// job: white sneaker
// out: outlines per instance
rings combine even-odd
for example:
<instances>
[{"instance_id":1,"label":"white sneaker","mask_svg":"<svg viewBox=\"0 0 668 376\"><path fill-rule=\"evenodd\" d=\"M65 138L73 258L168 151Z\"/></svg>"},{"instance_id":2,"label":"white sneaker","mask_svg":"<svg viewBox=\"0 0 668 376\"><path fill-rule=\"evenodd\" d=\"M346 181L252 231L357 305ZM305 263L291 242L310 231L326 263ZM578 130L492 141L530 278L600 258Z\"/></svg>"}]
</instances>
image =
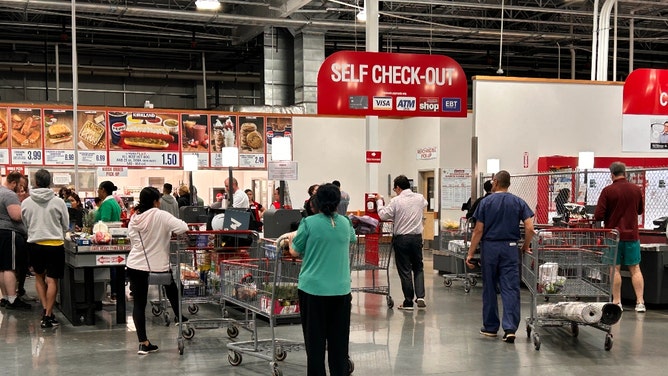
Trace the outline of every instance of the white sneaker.
<instances>
[{"instance_id":1,"label":"white sneaker","mask_svg":"<svg viewBox=\"0 0 668 376\"><path fill-rule=\"evenodd\" d=\"M617 303L617 305L623 313L624 310L623 307L621 303Z\"/></svg>"},{"instance_id":2,"label":"white sneaker","mask_svg":"<svg viewBox=\"0 0 668 376\"><path fill-rule=\"evenodd\" d=\"M640 313L645 312L646 312L646 308L644 304L642 303L638 303L635 308L635 311Z\"/></svg>"}]
</instances>

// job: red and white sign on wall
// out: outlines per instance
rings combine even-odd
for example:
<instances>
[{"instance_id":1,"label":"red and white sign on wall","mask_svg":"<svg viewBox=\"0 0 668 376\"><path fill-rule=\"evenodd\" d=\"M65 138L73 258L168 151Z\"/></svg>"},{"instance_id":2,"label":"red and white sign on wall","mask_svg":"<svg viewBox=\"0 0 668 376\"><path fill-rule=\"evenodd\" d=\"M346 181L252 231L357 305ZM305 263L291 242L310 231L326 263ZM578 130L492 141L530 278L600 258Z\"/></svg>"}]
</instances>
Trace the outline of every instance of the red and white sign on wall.
<instances>
[{"instance_id":1,"label":"red and white sign on wall","mask_svg":"<svg viewBox=\"0 0 668 376\"><path fill-rule=\"evenodd\" d=\"M437 55L404 54L346 51L340 51L329 56L321 65L318 75L318 113L332 115L420 117L467 117L467 80L464 71L456 61L446 56Z\"/></svg>"},{"instance_id":2,"label":"red and white sign on wall","mask_svg":"<svg viewBox=\"0 0 668 376\"><path fill-rule=\"evenodd\" d=\"M366 163L381 163L381 151L366 151Z\"/></svg>"},{"instance_id":3,"label":"red and white sign on wall","mask_svg":"<svg viewBox=\"0 0 668 376\"><path fill-rule=\"evenodd\" d=\"M623 90L623 108L622 151L653 152L668 151L668 70L648 69L639 69L632 72L625 82Z\"/></svg>"}]
</instances>

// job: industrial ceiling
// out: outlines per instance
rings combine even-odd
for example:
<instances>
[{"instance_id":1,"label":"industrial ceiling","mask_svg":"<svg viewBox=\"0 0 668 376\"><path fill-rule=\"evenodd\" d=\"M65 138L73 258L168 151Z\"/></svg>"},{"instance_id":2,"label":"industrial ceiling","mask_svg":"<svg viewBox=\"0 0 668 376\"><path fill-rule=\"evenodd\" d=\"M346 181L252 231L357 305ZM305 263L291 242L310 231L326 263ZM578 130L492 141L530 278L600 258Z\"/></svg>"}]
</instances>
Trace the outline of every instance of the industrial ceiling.
<instances>
[{"instance_id":1,"label":"industrial ceiling","mask_svg":"<svg viewBox=\"0 0 668 376\"><path fill-rule=\"evenodd\" d=\"M303 30L325 33L325 55L341 50L365 50L365 24L356 20L357 11L364 7L364 0L220 0L221 9L214 12L197 11L194 0L89 0L76 2L77 52L79 65L83 68L105 70L202 71L202 52L206 58L206 72L235 75L241 79L261 79L264 59L263 33L287 33L295 35ZM590 79L594 0L402 0L379 2L379 51L448 55L459 62L468 76L496 74L500 62L504 75L525 77L570 78L573 63L576 79ZM0 71L36 71L54 63L56 44L61 54L60 64L70 65L72 2L65 0L0 0ZM623 80L628 73L630 52L632 48L634 68L665 68L668 57L668 0L619 0L616 15L617 52L617 80ZM611 60L615 30L610 30ZM630 49L630 36L634 42Z\"/></svg>"}]
</instances>

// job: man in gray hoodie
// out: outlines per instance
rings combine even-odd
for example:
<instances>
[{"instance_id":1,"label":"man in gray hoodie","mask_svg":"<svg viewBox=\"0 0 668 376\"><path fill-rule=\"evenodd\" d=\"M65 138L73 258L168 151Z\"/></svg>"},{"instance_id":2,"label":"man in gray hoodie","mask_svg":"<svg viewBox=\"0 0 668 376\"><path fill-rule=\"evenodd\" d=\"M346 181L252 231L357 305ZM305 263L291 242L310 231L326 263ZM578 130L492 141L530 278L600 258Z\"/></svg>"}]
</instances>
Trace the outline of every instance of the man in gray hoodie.
<instances>
[{"instance_id":1,"label":"man in gray hoodie","mask_svg":"<svg viewBox=\"0 0 668 376\"><path fill-rule=\"evenodd\" d=\"M62 278L64 274L65 259L64 246L64 235L69 227L69 215L65 202L57 197L51 189L52 178L50 172L44 169L39 169L35 174L35 189L31 190L31 195L21 203L21 212L23 221L27 228L28 235L27 240L29 252L29 260L35 274L35 285L42 305L44 309L41 324L41 328L50 328L58 324L53 311L58 289L58 279Z\"/></svg>"},{"instance_id":2,"label":"man in gray hoodie","mask_svg":"<svg viewBox=\"0 0 668 376\"><path fill-rule=\"evenodd\" d=\"M163 186L163 193L160 199L160 209L168 212L174 216L174 217L179 218L179 207L177 202L172 193L173 186L169 183L165 183Z\"/></svg>"}]
</instances>

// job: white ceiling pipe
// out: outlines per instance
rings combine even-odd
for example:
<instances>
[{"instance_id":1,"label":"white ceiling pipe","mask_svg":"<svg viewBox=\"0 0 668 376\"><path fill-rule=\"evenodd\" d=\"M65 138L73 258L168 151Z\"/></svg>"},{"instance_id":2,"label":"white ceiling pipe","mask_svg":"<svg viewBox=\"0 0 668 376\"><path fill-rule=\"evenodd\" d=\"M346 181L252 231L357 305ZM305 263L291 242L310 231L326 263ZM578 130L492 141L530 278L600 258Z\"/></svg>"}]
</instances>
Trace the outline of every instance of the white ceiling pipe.
<instances>
[{"instance_id":1,"label":"white ceiling pipe","mask_svg":"<svg viewBox=\"0 0 668 376\"><path fill-rule=\"evenodd\" d=\"M593 22L592 34L591 67L591 73L590 80L596 80L597 58L597 51L598 29L598 0L594 0L593 17L592 16Z\"/></svg>"},{"instance_id":2,"label":"white ceiling pipe","mask_svg":"<svg viewBox=\"0 0 668 376\"><path fill-rule=\"evenodd\" d=\"M597 60L598 61L597 76L597 81L606 81L608 77L607 71L608 69L609 41L610 18L612 13L613 7L617 0L606 0L601 9L599 20L599 44Z\"/></svg>"}]
</instances>

